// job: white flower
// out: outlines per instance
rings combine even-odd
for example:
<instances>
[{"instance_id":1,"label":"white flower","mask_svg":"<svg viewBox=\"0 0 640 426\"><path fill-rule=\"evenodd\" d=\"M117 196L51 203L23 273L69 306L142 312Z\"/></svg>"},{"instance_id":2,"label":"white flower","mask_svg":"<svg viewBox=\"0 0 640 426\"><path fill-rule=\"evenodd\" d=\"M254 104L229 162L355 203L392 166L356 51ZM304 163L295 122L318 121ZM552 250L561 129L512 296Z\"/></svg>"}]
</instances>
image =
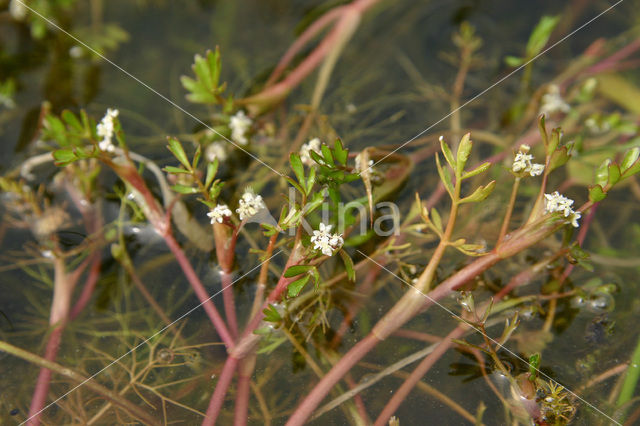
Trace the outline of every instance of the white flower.
<instances>
[{"instance_id":1,"label":"white flower","mask_svg":"<svg viewBox=\"0 0 640 426\"><path fill-rule=\"evenodd\" d=\"M253 216L266 207L260 195L256 195L251 189L247 189L239 201L239 205L236 211L238 213L240 220L244 220Z\"/></svg>"},{"instance_id":2,"label":"white flower","mask_svg":"<svg viewBox=\"0 0 640 426\"><path fill-rule=\"evenodd\" d=\"M530 149L529 145L524 144L520 146L519 150L514 159L512 167L512 171L515 173L521 172L530 174L532 176L536 176L541 174L544 170L544 165L540 164L532 163L533 155L529 154L528 153Z\"/></svg>"},{"instance_id":3,"label":"white flower","mask_svg":"<svg viewBox=\"0 0 640 426\"><path fill-rule=\"evenodd\" d=\"M241 145L246 145L248 141L246 134L252 124L252 120L248 117L245 114L241 109L235 115L231 117L230 121L229 126L231 130L231 137L233 140Z\"/></svg>"},{"instance_id":4,"label":"white flower","mask_svg":"<svg viewBox=\"0 0 640 426\"><path fill-rule=\"evenodd\" d=\"M224 161L229 157L224 146L224 143L220 142L214 142L207 146L205 151L205 155L208 161L213 162L217 158L220 162Z\"/></svg>"},{"instance_id":5,"label":"white flower","mask_svg":"<svg viewBox=\"0 0 640 426\"><path fill-rule=\"evenodd\" d=\"M300 152L300 158L302 163L306 165L311 166L315 165L315 161L310 157L310 152L313 151L319 154L321 151L321 141L317 138L313 138L307 143L302 145Z\"/></svg>"},{"instance_id":6,"label":"white flower","mask_svg":"<svg viewBox=\"0 0 640 426\"><path fill-rule=\"evenodd\" d=\"M565 218L569 218L567 223L571 223L574 227L578 227L579 225L577 221L581 217L581 213L573 210L572 207L574 201L562 195L556 191L551 194L545 194L545 212L550 213L561 212Z\"/></svg>"},{"instance_id":7,"label":"white flower","mask_svg":"<svg viewBox=\"0 0 640 426\"><path fill-rule=\"evenodd\" d=\"M531 176L537 176L542 174L544 170L544 165L542 164L534 164L536 163L532 164L529 172Z\"/></svg>"},{"instance_id":8,"label":"white flower","mask_svg":"<svg viewBox=\"0 0 640 426\"><path fill-rule=\"evenodd\" d=\"M344 243L343 238L341 234L332 234L330 233L332 226L320 222L318 230L314 230L311 238L311 242L314 243L314 250L320 250L325 255L332 256L335 250L339 249Z\"/></svg>"},{"instance_id":9,"label":"white flower","mask_svg":"<svg viewBox=\"0 0 640 426\"><path fill-rule=\"evenodd\" d=\"M114 119L118 116L119 112L117 109L113 109L109 108L101 121L96 128L98 136L102 138L98 145L100 150L108 152L115 152L115 147L112 141L115 132L115 128Z\"/></svg>"},{"instance_id":10,"label":"white flower","mask_svg":"<svg viewBox=\"0 0 640 426\"><path fill-rule=\"evenodd\" d=\"M571 216L570 221L571 225L577 228L578 226L579 228L578 220L581 216L581 213L579 212L575 212L575 210Z\"/></svg>"},{"instance_id":11,"label":"white flower","mask_svg":"<svg viewBox=\"0 0 640 426\"><path fill-rule=\"evenodd\" d=\"M228 206L225 204L218 204L214 209L206 215L211 218L211 223L212 225L216 220L218 223L222 223L226 217L230 217L232 213Z\"/></svg>"},{"instance_id":12,"label":"white flower","mask_svg":"<svg viewBox=\"0 0 640 426\"><path fill-rule=\"evenodd\" d=\"M540 114L544 114L547 116L551 115L557 112L568 113L571 108L569 104L564 101L560 94L559 86L555 85L550 85L548 89L546 94L542 96L541 101L541 106L539 112Z\"/></svg>"}]
</instances>

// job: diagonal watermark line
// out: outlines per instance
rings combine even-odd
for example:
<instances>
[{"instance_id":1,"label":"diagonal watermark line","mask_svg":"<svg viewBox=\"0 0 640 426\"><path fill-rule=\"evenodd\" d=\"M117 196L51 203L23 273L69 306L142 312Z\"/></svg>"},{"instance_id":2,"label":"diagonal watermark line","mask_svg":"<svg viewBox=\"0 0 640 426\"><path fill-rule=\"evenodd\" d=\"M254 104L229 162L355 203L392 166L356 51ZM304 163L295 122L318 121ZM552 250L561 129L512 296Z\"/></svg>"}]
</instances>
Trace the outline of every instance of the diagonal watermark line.
<instances>
[{"instance_id":1,"label":"diagonal watermark line","mask_svg":"<svg viewBox=\"0 0 640 426\"><path fill-rule=\"evenodd\" d=\"M40 13L28 5L22 0L15 0L19 3L52 26L92 52L123 73L144 87L164 100L177 109L190 117L202 125L239 149L278 175L284 177L284 175L273 168L259 158L219 132L178 104L152 87L105 56L75 36L59 26L53 21Z\"/></svg>"},{"instance_id":2,"label":"diagonal watermark line","mask_svg":"<svg viewBox=\"0 0 640 426\"><path fill-rule=\"evenodd\" d=\"M465 107L509 78L537 59L542 56L580 31L623 2L625 0L618 0L618 1L565 36L550 46L503 77L498 80L488 87L465 102L461 105L430 125L376 162L369 167L372 168L380 163L390 156L427 132L437 125Z\"/></svg>"},{"instance_id":3,"label":"diagonal watermark line","mask_svg":"<svg viewBox=\"0 0 640 426\"><path fill-rule=\"evenodd\" d=\"M23 421L19 426L23 425L61 400L112 366L117 363L131 353L147 343L156 336L163 332L199 308L206 302L211 300L226 289L230 287L278 255L284 251L280 250L264 261L263 261L233 281L227 286L222 288L204 301L195 306L167 325L162 328L122 355L71 389L44 407L39 411Z\"/></svg>"},{"instance_id":4,"label":"diagonal watermark line","mask_svg":"<svg viewBox=\"0 0 640 426\"><path fill-rule=\"evenodd\" d=\"M549 376L534 366L514 352L491 337L489 336L477 327L434 299L381 264L366 254L359 250L356 251L381 268L408 286L445 311L454 317L479 333L508 353L527 365L531 368L535 369L537 373L555 383L563 386L566 391L586 405L605 417L616 425L622 426L622 424L614 419L592 404L581 397L570 389Z\"/></svg>"}]
</instances>

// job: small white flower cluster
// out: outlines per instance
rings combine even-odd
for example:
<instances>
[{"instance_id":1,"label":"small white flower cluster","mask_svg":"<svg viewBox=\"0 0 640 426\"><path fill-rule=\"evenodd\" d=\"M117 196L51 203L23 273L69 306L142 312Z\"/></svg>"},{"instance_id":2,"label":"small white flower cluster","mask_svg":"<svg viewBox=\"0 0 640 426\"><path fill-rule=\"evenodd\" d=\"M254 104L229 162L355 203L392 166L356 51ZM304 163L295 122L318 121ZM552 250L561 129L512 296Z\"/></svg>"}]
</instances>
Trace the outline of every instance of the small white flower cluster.
<instances>
[{"instance_id":1,"label":"small white flower cluster","mask_svg":"<svg viewBox=\"0 0 640 426\"><path fill-rule=\"evenodd\" d=\"M266 208L261 196L254 193L252 189L247 189L239 201L239 205L236 211L238 213L240 220L244 220L253 216L257 214L262 209Z\"/></svg>"},{"instance_id":2,"label":"small white flower cluster","mask_svg":"<svg viewBox=\"0 0 640 426\"><path fill-rule=\"evenodd\" d=\"M205 152L205 156L209 162L213 162L217 158L220 162L225 161L228 157L225 147L223 142L213 142L206 148Z\"/></svg>"},{"instance_id":3,"label":"small white flower cluster","mask_svg":"<svg viewBox=\"0 0 640 426\"><path fill-rule=\"evenodd\" d=\"M300 152L300 158L302 163L308 166L312 166L316 164L314 160L310 157L310 152L313 151L320 154L321 150L321 141L317 138L313 138L307 143L302 145Z\"/></svg>"},{"instance_id":4,"label":"small white flower cluster","mask_svg":"<svg viewBox=\"0 0 640 426\"><path fill-rule=\"evenodd\" d=\"M512 167L512 171L515 173L523 172L524 173L528 173L532 176L537 176L541 174L544 170L544 165L542 164L532 163L533 155L529 154L530 148L528 145L524 144L520 146L519 150L514 159Z\"/></svg>"},{"instance_id":5,"label":"small white flower cluster","mask_svg":"<svg viewBox=\"0 0 640 426\"><path fill-rule=\"evenodd\" d=\"M572 208L574 201L562 195L556 191L551 194L545 194L545 212L549 213L562 212L564 217L569 218L567 223L571 223L573 227L579 227L578 220L581 216L580 212L575 212Z\"/></svg>"},{"instance_id":6,"label":"small white flower cluster","mask_svg":"<svg viewBox=\"0 0 640 426\"><path fill-rule=\"evenodd\" d=\"M568 113L571 108L569 104L564 101L560 94L560 90L558 86L554 84L549 86L546 94L542 96L541 101L541 105L539 113L549 116L557 112Z\"/></svg>"},{"instance_id":7,"label":"small white flower cluster","mask_svg":"<svg viewBox=\"0 0 640 426\"><path fill-rule=\"evenodd\" d=\"M314 243L314 250L320 250L325 255L332 256L335 250L339 249L344 244L344 240L341 234L331 234L330 232L333 225L326 225L320 222L318 230L314 230L311 238L311 242Z\"/></svg>"},{"instance_id":8,"label":"small white flower cluster","mask_svg":"<svg viewBox=\"0 0 640 426\"><path fill-rule=\"evenodd\" d=\"M233 140L241 145L246 145L248 141L246 134L252 124L252 120L241 110L231 117L230 121L229 126L231 130L231 137Z\"/></svg>"},{"instance_id":9,"label":"small white flower cluster","mask_svg":"<svg viewBox=\"0 0 640 426\"><path fill-rule=\"evenodd\" d=\"M115 147L112 141L114 134L114 127L115 129L114 119L118 116L119 112L117 109L113 109L109 108L100 123L96 127L97 131L97 135L102 138L98 145L99 149L106 152L115 152Z\"/></svg>"},{"instance_id":10,"label":"small white flower cluster","mask_svg":"<svg viewBox=\"0 0 640 426\"><path fill-rule=\"evenodd\" d=\"M211 225L215 222L222 223L226 217L230 217L232 213L228 206L225 204L218 204L214 209L206 214L211 220Z\"/></svg>"}]
</instances>

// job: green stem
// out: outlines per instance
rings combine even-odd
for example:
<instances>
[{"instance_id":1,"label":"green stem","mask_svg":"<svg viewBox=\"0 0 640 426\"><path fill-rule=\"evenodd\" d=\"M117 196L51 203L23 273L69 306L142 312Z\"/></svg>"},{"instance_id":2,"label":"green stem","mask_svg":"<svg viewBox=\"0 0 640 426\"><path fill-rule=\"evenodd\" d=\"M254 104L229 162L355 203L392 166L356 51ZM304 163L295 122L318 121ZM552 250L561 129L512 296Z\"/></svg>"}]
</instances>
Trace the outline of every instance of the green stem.
<instances>
[{"instance_id":1,"label":"green stem","mask_svg":"<svg viewBox=\"0 0 640 426\"><path fill-rule=\"evenodd\" d=\"M631 399L636 388L638 380L640 377L640 337L633 353L623 384L622 389L618 397L617 406L620 407Z\"/></svg>"}]
</instances>

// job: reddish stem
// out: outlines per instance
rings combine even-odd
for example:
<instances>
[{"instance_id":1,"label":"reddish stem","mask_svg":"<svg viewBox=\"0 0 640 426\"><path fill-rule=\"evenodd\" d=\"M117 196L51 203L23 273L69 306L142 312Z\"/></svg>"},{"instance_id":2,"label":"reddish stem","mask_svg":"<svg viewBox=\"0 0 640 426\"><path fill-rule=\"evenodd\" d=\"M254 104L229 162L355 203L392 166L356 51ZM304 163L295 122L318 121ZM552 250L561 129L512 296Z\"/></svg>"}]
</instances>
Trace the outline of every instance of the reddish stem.
<instances>
[{"instance_id":1,"label":"reddish stem","mask_svg":"<svg viewBox=\"0 0 640 426\"><path fill-rule=\"evenodd\" d=\"M240 361L238 372L238 383L237 387L234 420L234 426L246 426L248 419L248 411L250 391L251 376L255 366L256 356L252 355Z\"/></svg>"},{"instance_id":2,"label":"reddish stem","mask_svg":"<svg viewBox=\"0 0 640 426\"><path fill-rule=\"evenodd\" d=\"M234 341L223 319L214 305L210 297L179 244L171 234L165 234L163 237L167 245L175 257L187 279L190 283L193 289L223 342L229 350L235 346Z\"/></svg>"},{"instance_id":3,"label":"reddish stem","mask_svg":"<svg viewBox=\"0 0 640 426\"><path fill-rule=\"evenodd\" d=\"M82 312L90 300L100 275L101 266L102 262L100 253L98 251L94 251L91 256L92 256L90 269L89 269L87 278L84 285L81 293L71 311L69 315L70 319L73 320Z\"/></svg>"},{"instance_id":4,"label":"reddish stem","mask_svg":"<svg viewBox=\"0 0 640 426\"><path fill-rule=\"evenodd\" d=\"M382 426L386 424L388 420L394 413L415 386L435 363L453 344L453 339L459 339L464 333L467 326L459 325L443 339L429 356L425 357L411 374L393 395L378 417L374 425L377 426Z\"/></svg>"},{"instance_id":5,"label":"reddish stem","mask_svg":"<svg viewBox=\"0 0 640 426\"><path fill-rule=\"evenodd\" d=\"M34 393L32 397L29 414L28 426L38 426L40 422L39 414L44 408L47 398L52 372L46 368L41 368L38 377ZM63 323L56 326L52 331L49 337L46 347L44 357L48 361L55 362L60 345L61 339L66 323Z\"/></svg>"},{"instance_id":6,"label":"reddish stem","mask_svg":"<svg viewBox=\"0 0 640 426\"><path fill-rule=\"evenodd\" d=\"M218 382L216 386L208 407L205 418L203 421L202 426L213 426L215 423L224 402L226 393L231 382L239 360L231 356L229 356L225 362Z\"/></svg>"},{"instance_id":7,"label":"reddish stem","mask_svg":"<svg viewBox=\"0 0 640 426\"><path fill-rule=\"evenodd\" d=\"M238 336L238 325L236 313L232 283L232 274L221 270L221 282L223 299L225 314L231 334L234 339Z\"/></svg>"}]
</instances>

